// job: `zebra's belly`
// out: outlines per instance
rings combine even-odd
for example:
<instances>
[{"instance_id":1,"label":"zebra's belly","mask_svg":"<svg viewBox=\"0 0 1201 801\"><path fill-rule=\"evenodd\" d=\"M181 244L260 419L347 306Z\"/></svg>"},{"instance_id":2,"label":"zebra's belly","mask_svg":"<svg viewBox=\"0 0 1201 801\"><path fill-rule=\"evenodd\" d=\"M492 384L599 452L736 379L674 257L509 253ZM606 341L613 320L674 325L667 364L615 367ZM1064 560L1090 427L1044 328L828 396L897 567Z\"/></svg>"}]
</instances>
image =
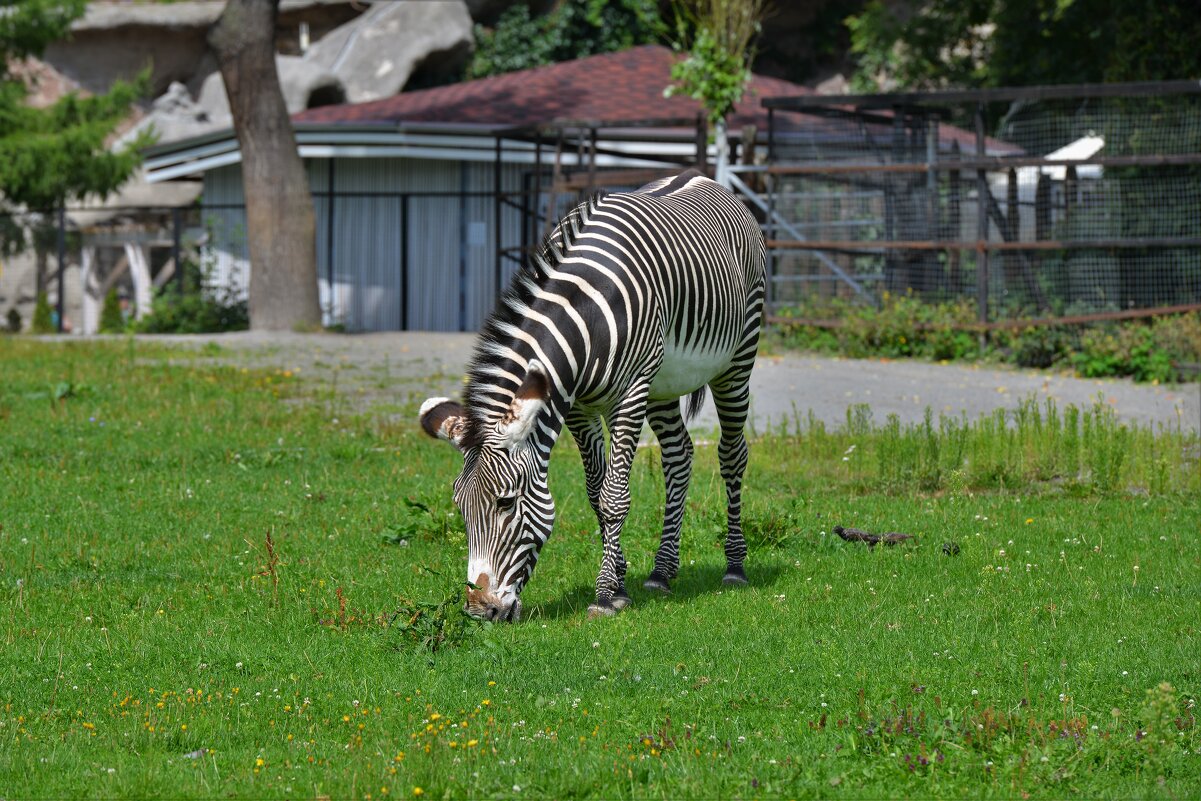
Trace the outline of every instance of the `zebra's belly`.
<instances>
[{"instance_id":1,"label":"zebra's belly","mask_svg":"<svg viewBox=\"0 0 1201 801\"><path fill-rule=\"evenodd\" d=\"M683 348L669 341L665 343L663 363L652 382L649 395L651 399L658 400L674 399L686 395L703 386L722 372L729 364L733 354L729 347L711 351L697 348Z\"/></svg>"}]
</instances>

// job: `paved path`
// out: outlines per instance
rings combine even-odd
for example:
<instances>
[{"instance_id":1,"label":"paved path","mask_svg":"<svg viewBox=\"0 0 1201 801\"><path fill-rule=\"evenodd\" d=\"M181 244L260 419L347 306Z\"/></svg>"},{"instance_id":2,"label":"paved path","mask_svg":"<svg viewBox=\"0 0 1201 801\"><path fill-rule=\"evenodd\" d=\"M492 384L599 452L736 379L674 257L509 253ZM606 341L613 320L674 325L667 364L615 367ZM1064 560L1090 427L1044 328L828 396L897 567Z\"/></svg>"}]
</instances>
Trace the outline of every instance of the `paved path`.
<instances>
[{"instance_id":1,"label":"paved path","mask_svg":"<svg viewBox=\"0 0 1201 801\"><path fill-rule=\"evenodd\" d=\"M1121 419L1142 424L1181 426L1190 431L1201 431L1201 384L1170 386L1139 385L1129 381L1080 379L1048 372L906 361L854 360L789 354L761 356L753 377L753 424L759 430L812 412L830 427L843 422L850 404L869 403L877 423L893 412L904 422L920 422L928 405L934 412L976 417L999 408L1015 409L1024 398L1053 399L1060 405L1091 406L1098 397L1113 407ZM155 341L174 341L198 346L213 341L222 347L214 358L239 364L296 370L319 381L337 382L339 391L368 403L379 401L404 403L436 394L454 395L472 351L474 335L415 332L350 335L243 332L220 335L154 337ZM709 402L694 424L702 429L716 426L714 407Z\"/></svg>"}]
</instances>

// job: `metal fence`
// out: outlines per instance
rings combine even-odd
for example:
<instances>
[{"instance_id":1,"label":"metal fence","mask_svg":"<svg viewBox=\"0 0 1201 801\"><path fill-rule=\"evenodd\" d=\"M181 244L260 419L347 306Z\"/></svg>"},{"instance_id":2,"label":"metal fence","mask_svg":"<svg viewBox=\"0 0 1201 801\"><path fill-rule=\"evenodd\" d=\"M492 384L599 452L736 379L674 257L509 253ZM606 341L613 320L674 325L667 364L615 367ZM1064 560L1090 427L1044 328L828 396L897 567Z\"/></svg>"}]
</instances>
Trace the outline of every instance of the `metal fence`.
<instances>
[{"instance_id":1,"label":"metal fence","mask_svg":"<svg viewBox=\"0 0 1201 801\"><path fill-rule=\"evenodd\" d=\"M962 299L975 305L977 324L998 325L1034 319L1083 320L1142 315L1201 306L1201 83L1173 82L931 93L767 99L770 123L767 165L733 168L731 181L762 213L771 256L770 303L774 314L813 315L837 298L879 303L885 292L914 294L932 302Z\"/></svg>"}]
</instances>

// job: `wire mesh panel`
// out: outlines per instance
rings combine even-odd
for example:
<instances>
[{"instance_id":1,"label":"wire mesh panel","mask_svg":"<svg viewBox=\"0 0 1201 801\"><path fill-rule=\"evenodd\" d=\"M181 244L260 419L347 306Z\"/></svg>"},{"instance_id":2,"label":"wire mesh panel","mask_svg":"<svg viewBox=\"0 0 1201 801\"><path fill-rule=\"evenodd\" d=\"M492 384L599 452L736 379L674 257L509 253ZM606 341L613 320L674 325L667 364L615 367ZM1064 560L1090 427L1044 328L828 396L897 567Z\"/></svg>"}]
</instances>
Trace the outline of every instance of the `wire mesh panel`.
<instances>
[{"instance_id":1,"label":"wire mesh panel","mask_svg":"<svg viewBox=\"0 0 1201 801\"><path fill-rule=\"evenodd\" d=\"M1037 88L1018 90L768 100L772 118L768 167L746 171L755 178L771 254L773 307L803 315L835 297L878 302L884 292L912 293L931 301L963 300L977 303L980 321L1095 315L1201 304L1201 85L1179 84Z\"/></svg>"}]
</instances>

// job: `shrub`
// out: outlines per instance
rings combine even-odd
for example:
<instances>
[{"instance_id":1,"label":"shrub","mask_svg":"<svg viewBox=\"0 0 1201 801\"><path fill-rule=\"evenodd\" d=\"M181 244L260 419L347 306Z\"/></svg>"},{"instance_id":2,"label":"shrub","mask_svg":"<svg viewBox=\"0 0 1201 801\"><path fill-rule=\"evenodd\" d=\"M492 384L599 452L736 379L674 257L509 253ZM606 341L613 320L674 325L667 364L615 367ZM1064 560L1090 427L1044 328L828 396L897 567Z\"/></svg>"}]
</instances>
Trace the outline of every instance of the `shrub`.
<instances>
[{"instance_id":1,"label":"shrub","mask_svg":"<svg viewBox=\"0 0 1201 801\"><path fill-rule=\"evenodd\" d=\"M1085 377L1131 377L1140 382L1181 380L1194 373L1201 360L1201 313L1195 312L1152 319L1084 326L1038 326L992 331L984 350L970 326L975 320L975 307L970 301L929 304L908 293L895 296L885 292L879 308L840 299L809 300L797 307L778 310L777 316L784 321L770 333L776 345L858 358L886 357L890 358L913 357L948 361L988 358L1023 367L1044 369L1066 364ZM804 324L804 320L823 321L823 325Z\"/></svg>"},{"instance_id":2,"label":"shrub","mask_svg":"<svg viewBox=\"0 0 1201 801\"><path fill-rule=\"evenodd\" d=\"M22 321L20 313L15 307L11 307L7 313L6 318L6 330L10 333L20 333L22 326Z\"/></svg>"},{"instance_id":3,"label":"shrub","mask_svg":"<svg viewBox=\"0 0 1201 801\"><path fill-rule=\"evenodd\" d=\"M46 292L40 292L37 296L34 312L31 323L31 332L38 334L55 333L56 329L54 324L53 316Z\"/></svg>"},{"instance_id":4,"label":"shrub","mask_svg":"<svg viewBox=\"0 0 1201 801\"><path fill-rule=\"evenodd\" d=\"M106 293L102 307L98 327L100 333L120 333L125 330L126 324L116 288L112 288Z\"/></svg>"},{"instance_id":5,"label":"shrub","mask_svg":"<svg viewBox=\"0 0 1201 801\"><path fill-rule=\"evenodd\" d=\"M134 329L140 333L216 333L247 329L249 325L248 302L240 297L235 286L211 287L205 279L208 270L191 260L183 260L184 280L182 289L174 282L160 289L153 301L150 314L134 324Z\"/></svg>"}]
</instances>

